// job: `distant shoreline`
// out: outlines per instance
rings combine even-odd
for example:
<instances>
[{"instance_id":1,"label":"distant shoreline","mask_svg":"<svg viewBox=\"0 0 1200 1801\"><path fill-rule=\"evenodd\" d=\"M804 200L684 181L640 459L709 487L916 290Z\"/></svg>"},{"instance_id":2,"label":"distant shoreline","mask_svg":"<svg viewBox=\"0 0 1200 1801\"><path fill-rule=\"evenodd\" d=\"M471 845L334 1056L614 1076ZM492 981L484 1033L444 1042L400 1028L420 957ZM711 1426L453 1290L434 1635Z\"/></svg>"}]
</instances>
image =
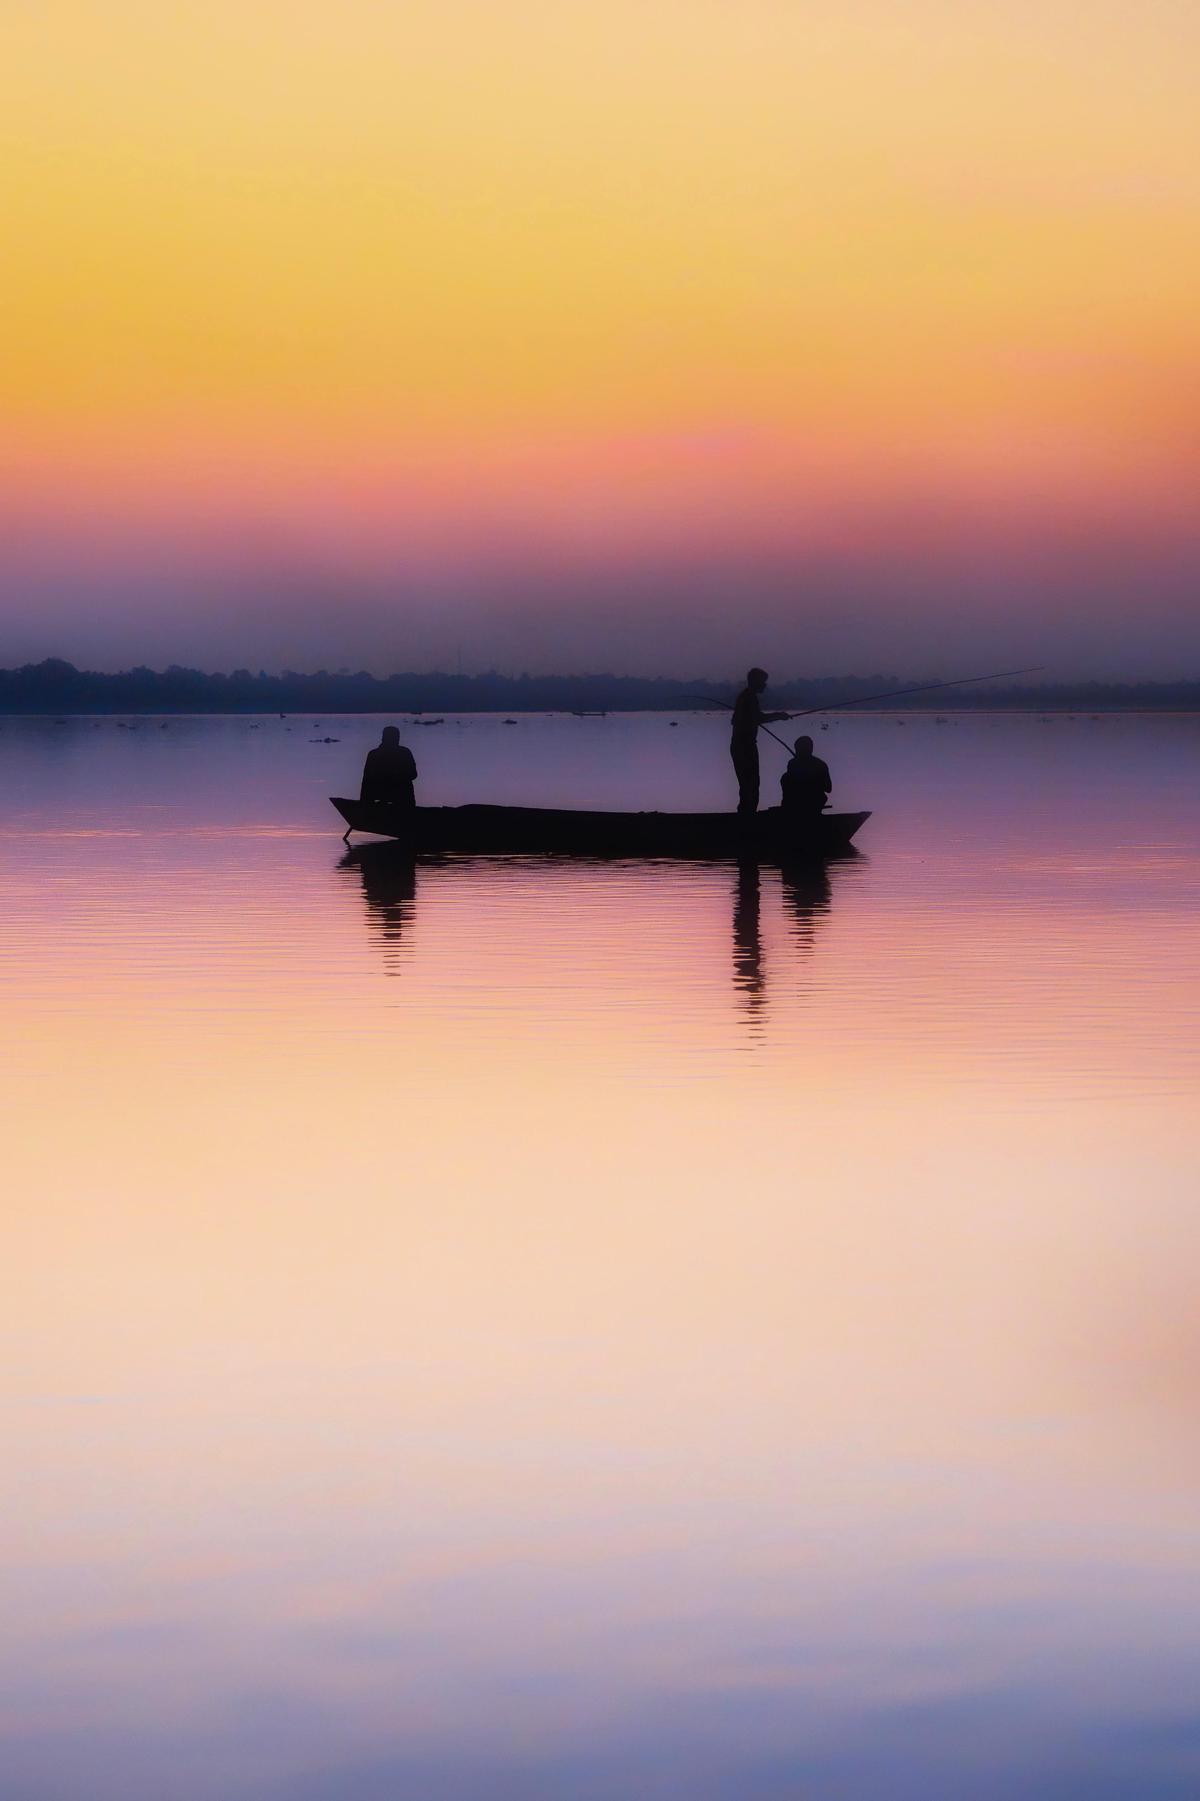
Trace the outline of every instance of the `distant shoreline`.
<instances>
[{"instance_id":1,"label":"distant shoreline","mask_svg":"<svg viewBox=\"0 0 1200 1801\"><path fill-rule=\"evenodd\" d=\"M310 712L320 712L320 724L353 718L372 718L429 725L454 717L578 718L593 721L608 717L625 718L654 714L677 721L690 717L720 717L699 707L675 708L666 705L624 706L580 713L563 707L522 707L515 705L508 707L455 707L414 709L402 707L297 709L293 712L228 706L224 708L136 708L132 707L15 709L0 707L0 720L50 720L56 723L91 720L226 719L305 721ZM1091 721L1106 718L1193 718L1200 714L1200 702L1192 706L1054 706L993 703L967 706L857 706L832 710L849 718L894 718L899 712L937 719L1003 717ZM818 706L812 709L813 719L829 711ZM794 722L801 722L805 713L796 711Z\"/></svg>"},{"instance_id":2,"label":"distant shoreline","mask_svg":"<svg viewBox=\"0 0 1200 1801\"><path fill-rule=\"evenodd\" d=\"M85 671L57 658L0 672L0 716L26 716L351 715L355 714L672 712L678 715L703 710L701 696L718 710L736 694L737 682L716 683L702 678L633 677L607 674L551 676L406 672L379 678L363 672L210 673L174 667L159 672L143 667L115 673ZM997 712L1044 714L1200 713L1200 680L1129 683L1100 682L968 687L886 698L887 690L916 686L914 679L875 675L792 679L771 683L769 705L791 710L836 708L863 698L863 710L943 714Z\"/></svg>"}]
</instances>

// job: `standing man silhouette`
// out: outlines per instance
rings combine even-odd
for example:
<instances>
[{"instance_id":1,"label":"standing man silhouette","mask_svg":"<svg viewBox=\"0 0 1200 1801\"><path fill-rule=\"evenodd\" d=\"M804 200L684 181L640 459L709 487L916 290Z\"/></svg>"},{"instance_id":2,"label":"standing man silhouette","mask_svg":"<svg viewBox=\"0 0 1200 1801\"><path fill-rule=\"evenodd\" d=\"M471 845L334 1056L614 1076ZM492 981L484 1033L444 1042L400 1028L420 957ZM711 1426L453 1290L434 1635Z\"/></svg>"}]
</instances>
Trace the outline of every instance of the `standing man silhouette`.
<instances>
[{"instance_id":1,"label":"standing man silhouette","mask_svg":"<svg viewBox=\"0 0 1200 1801\"><path fill-rule=\"evenodd\" d=\"M751 816L756 813L759 801L760 777L757 736L760 726L786 720L790 717L786 712L763 712L760 698L768 682L767 672L755 666L748 671L746 686L739 695L733 709L730 752L739 786L738 815Z\"/></svg>"}]
</instances>

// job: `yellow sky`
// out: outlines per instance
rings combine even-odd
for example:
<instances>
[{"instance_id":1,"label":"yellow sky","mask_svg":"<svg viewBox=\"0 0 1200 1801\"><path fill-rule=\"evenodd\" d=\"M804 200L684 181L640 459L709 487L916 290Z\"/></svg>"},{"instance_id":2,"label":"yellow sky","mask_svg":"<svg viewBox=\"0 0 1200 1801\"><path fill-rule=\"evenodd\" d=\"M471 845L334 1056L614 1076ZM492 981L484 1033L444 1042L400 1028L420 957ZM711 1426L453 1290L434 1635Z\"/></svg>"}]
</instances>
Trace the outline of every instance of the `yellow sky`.
<instances>
[{"instance_id":1,"label":"yellow sky","mask_svg":"<svg viewBox=\"0 0 1200 1801\"><path fill-rule=\"evenodd\" d=\"M10 195L2 401L32 459L91 442L150 470L190 441L245 448L285 467L302 454L380 457L422 442L469 460L491 445L565 436L584 447L620 430L665 431L734 422L798 444L843 443L877 466L916 452L947 464L981 444L1065 465L1090 440L1169 466L1192 433L1185 404L1200 372L1193 322L1200 267L1200 129L1194 87L1200 18L1192 6L864 0L348 0L337 8L301 0L51 1L8 7L0 34L0 103Z\"/></svg>"}]
</instances>

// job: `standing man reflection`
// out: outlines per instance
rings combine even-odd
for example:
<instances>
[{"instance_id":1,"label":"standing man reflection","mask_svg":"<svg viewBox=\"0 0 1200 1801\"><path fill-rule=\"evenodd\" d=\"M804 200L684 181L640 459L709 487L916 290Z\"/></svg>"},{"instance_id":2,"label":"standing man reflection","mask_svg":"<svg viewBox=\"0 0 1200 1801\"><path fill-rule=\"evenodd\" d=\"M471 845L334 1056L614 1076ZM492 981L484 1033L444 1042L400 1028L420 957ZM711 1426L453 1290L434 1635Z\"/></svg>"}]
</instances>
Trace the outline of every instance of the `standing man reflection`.
<instances>
[{"instance_id":1,"label":"standing man reflection","mask_svg":"<svg viewBox=\"0 0 1200 1801\"><path fill-rule=\"evenodd\" d=\"M761 884L759 863L747 857L738 862L733 914L733 958L735 986L744 997L750 1018L758 1018L765 1004L766 988L761 935Z\"/></svg>"}]
</instances>

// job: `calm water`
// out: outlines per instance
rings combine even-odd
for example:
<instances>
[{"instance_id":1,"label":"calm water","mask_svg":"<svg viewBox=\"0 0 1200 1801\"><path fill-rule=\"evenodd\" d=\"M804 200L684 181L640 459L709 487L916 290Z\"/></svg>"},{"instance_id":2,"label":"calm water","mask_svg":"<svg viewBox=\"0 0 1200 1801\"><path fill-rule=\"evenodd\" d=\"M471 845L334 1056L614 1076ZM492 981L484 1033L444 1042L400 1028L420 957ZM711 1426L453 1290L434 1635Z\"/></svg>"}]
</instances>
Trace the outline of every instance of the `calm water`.
<instances>
[{"instance_id":1,"label":"calm water","mask_svg":"<svg viewBox=\"0 0 1200 1801\"><path fill-rule=\"evenodd\" d=\"M6 1017L0 1793L14 1801L932 1801L1191 1796L1200 1792L1197 1080L1200 1075L1200 719L856 719L819 736L842 808L876 807L855 859L808 878L734 867L459 860L406 872L386 852L347 859L326 794L350 790L379 720L1 722L0 983ZM720 806L730 783L720 722L473 718L410 731L426 798Z\"/></svg>"}]
</instances>

